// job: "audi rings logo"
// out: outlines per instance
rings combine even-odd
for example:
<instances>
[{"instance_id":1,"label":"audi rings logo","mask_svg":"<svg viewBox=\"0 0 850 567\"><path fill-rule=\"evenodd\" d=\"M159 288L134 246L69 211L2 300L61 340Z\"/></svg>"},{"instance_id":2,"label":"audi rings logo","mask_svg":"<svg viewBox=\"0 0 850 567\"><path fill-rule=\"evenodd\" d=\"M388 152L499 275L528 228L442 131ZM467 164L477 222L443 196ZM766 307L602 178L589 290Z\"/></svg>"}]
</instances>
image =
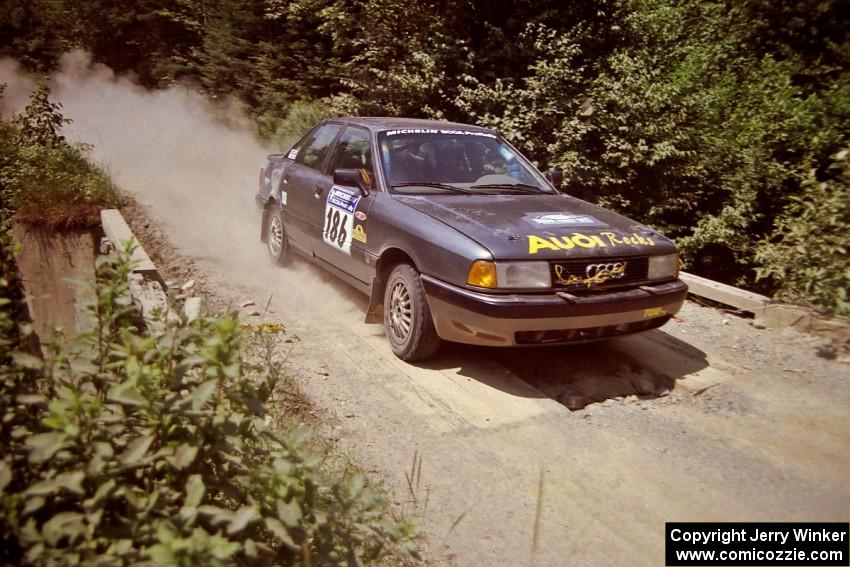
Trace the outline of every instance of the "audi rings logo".
<instances>
[{"instance_id":1,"label":"audi rings logo","mask_svg":"<svg viewBox=\"0 0 850 567\"><path fill-rule=\"evenodd\" d=\"M616 263L594 264L586 265L585 272L587 278L593 280L599 280L618 279L625 276L626 262L614 262Z\"/></svg>"}]
</instances>

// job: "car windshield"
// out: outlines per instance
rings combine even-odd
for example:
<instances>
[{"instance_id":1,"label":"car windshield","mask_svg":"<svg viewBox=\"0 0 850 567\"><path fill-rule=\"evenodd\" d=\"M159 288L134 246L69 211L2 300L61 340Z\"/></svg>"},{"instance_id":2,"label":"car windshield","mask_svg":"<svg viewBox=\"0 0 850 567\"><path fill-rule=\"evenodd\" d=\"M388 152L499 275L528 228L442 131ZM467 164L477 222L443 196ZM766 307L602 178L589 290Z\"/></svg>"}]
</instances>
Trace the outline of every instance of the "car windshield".
<instances>
[{"instance_id":1,"label":"car windshield","mask_svg":"<svg viewBox=\"0 0 850 567\"><path fill-rule=\"evenodd\" d=\"M379 138L382 162L386 178L393 192L409 194L414 193L467 193L482 194L505 193L551 193L552 190L539 173L521 156L503 140L491 133L478 131L435 129L381 131Z\"/></svg>"}]
</instances>

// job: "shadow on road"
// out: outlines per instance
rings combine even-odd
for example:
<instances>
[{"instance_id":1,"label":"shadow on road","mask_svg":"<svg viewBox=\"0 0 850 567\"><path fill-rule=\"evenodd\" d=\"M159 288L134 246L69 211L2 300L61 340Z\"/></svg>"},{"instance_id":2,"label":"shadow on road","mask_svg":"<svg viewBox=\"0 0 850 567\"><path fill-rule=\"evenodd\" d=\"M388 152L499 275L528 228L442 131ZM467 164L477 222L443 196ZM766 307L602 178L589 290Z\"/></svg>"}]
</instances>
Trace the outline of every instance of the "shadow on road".
<instances>
[{"instance_id":1,"label":"shadow on road","mask_svg":"<svg viewBox=\"0 0 850 567\"><path fill-rule=\"evenodd\" d=\"M707 367L708 363L705 353L661 330L654 330L646 333L609 341L576 345L512 349L480 347L445 343L436 358L422 367L436 369L460 368L458 373L510 394L525 397L550 397L572 410L581 409L590 404L624 396L636 395L647 400L664 396L674 389L677 380ZM497 371L497 365L481 363L483 359L498 363L525 382L518 384L513 377Z\"/></svg>"},{"instance_id":2,"label":"shadow on road","mask_svg":"<svg viewBox=\"0 0 850 567\"><path fill-rule=\"evenodd\" d=\"M416 364L421 368L439 371L449 369L501 391L518 397L550 397L574 411L608 399L634 395L647 399L662 397L674 389L677 380L708 367L708 361L704 352L660 329L603 342L562 346L515 348L479 347L454 343L444 343L437 355L426 363ZM369 298L324 271L306 262L298 262L313 276L336 289L353 308L365 313ZM383 334L382 327L375 325L375 334Z\"/></svg>"}]
</instances>

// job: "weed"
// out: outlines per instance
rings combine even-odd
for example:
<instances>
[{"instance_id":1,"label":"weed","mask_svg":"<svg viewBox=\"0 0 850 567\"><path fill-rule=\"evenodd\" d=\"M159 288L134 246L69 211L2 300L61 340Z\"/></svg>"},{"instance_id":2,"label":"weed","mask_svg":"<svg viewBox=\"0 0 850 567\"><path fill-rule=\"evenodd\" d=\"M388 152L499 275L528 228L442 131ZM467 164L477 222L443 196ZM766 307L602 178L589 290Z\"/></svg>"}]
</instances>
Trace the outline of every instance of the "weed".
<instances>
[{"instance_id":1,"label":"weed","mask_svg":"<svg viewBox=\"0 0 850 567\"><path fill-rule=\"evenodd\" d=\"M223 565L227 564L358 565L377 561L391 548L414 554L414 536L411 525L390 520L382 494L358 473L333 478L324 471L325 455L314 449L314 435L304 426L281 432L270 426L268 404L281 378L279 359L270 351L260 364L244 361L241 347L251 334L261 345L283 329L242 330L236 314L167 317L143 332L127 289L128 262L109 257L98 261L95 301L90 308L95 330L49 346L48 362L17 349L11 333L23 331L11 318L8 302L0 313L0 358L9 362L0 375L0 439L6 452L0 463L0 562L40 565L97 562L119 565L139 563Z\"/></svg>"}]
</instances>

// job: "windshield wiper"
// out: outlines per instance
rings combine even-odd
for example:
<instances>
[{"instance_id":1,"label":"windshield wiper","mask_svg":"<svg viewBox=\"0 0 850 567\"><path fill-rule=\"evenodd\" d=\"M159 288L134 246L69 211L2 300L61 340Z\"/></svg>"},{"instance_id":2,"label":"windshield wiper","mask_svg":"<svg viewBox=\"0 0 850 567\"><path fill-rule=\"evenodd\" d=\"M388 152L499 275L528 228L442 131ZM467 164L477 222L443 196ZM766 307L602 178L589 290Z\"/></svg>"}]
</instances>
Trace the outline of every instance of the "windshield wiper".
<instances>
[{"instance_id":1,"label":"windshield wiper","mask_svg":"<svg viewBox=\"0 0 850 567\"><path fill-rule=\"evenodd\" d=\"M482 188L487 189L508 189L520 191L526 193L549 193L539 186L523 183L487 183L485 184L476 184L471 186L472 189Z\"/></svg>"},{"instance_id":2,"label":"windshield wiper","mask_svg":"<svg viewBox=\"0 0 850 567\"><path fill-rule=\"evenodd\" d=\"M461 193L474 193L473 191L447 184L430 182L412 182L408 183L403 183L392 185L392 188L411 187L417 186L444 189Z\"/></svg>"}]
</instances>

